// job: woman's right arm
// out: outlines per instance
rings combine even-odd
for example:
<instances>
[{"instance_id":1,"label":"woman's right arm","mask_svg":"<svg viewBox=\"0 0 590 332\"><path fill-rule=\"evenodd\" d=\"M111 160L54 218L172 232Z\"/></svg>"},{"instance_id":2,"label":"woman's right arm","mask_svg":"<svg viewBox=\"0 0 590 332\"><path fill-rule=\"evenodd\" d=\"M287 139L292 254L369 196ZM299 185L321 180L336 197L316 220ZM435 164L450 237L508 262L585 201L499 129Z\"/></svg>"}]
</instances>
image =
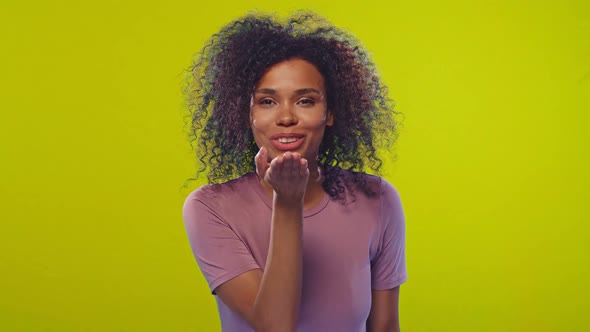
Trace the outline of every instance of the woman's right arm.
<instances>
[{"instance_id":1,"label":"woman's right arm","mask_svg":"<svg viewBox=\"0 0 590 332\"><path fill-rule=\"evenodd\" d=\"M266 151L263 147L256 158L257 172L268 183L273 187L273 208L269 248L266 265L264 271L256 270L249 271L219 286L215 291L222 301L232 310L237 313L258 331L295 331L295 326L297 319L301 293L303 200L309 174L306 161L297 154L286 153L282 156L276 158L268 165Z\"/></svg>"}]
</instances>

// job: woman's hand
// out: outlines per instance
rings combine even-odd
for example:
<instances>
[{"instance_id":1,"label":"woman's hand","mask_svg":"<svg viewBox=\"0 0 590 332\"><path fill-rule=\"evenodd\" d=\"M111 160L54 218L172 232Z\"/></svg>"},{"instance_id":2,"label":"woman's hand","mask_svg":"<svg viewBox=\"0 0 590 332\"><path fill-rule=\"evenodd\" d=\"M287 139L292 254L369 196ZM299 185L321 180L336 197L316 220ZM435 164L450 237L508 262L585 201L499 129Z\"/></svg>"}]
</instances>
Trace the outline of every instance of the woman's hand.
<instances>
[{"instance_id":1,"label":"woman's hand","mask_svg":"<svg viewBox=\"0 0 590 332\"><path fill-rule=\"evenodd\" d=\"M268 164L268 150L263 146L259 151L255 158L256 167L256 171L259 176L272 187L276 196L282 200L289 201L302 201L305 193L309 176L308 164L306 159L301 157L299 153L286 152L281 156L277 156Z\"/></svg>"}]
</instances>

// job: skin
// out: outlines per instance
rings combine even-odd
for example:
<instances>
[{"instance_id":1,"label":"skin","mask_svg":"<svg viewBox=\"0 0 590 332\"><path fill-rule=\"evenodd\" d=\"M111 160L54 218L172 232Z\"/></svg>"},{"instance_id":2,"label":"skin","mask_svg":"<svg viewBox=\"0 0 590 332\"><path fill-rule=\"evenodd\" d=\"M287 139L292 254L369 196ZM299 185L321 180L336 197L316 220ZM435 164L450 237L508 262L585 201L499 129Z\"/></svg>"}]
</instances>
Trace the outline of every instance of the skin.
<instances>
[{"instance_id":1,"label":"skin","mask_svg":"<svg viewBox=\"0 0 590 332\"><path fill-rule=\"evenodd\" d=\"M299 59L292 59L280 63L270 68L257 84L251 103L250 123L254 138L258 146L263 148L260 155L264 160L272 160L281 156L284 152L275 148L271 143L270 137L282 133L295 133L304 135L304 141L301 147L292 151L296 157L300 157L307 161L311 176L314 181L309 181L305 191L304 208L308 208L320 202L324 194L321 184L321 178L318 172L317 158L320 144L326 127L333 125L333 116L327 109L326 94L323 77L313 65L306 61ZM261 181L263 186L269 195L272 195L274 188L269 181Z\"/></svg>"},{"instance_id":2,"label":"skin","mask_svg":"<svg viewBox=\"0 0 590 332\"><path fill-rule=\"evenodd\" d=\"M219 286L215 291L224 303L258 331L295 331L301 292L302 258L301 254L302 242L303 210L319 203L325 194L321 186L321 180L316 161L320 144L326 127L333 125L333 117L327 108L324 78L312 64L304 60L295 58L274 65L265 73L256 86L251 103L250 124L256 143L261 149L255 158L256 170L262 185L273 202L271 233L267 262L264 272L258 269L249 271ZM370 332L399 331L398 314L399 287L389 290L372 292L372 305L367 327ZM283 133L296 133L304 136L303 144L293 151L282 151L272 145L272 137Z\"/></svg>"}]
</instances>

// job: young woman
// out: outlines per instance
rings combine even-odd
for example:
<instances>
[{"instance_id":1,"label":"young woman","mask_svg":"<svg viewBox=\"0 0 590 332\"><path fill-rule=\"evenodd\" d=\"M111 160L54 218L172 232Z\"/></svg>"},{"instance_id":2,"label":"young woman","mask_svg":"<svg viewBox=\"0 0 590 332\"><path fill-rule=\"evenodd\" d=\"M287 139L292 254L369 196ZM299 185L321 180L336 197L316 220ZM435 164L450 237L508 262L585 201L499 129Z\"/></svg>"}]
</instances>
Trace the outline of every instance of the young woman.
<instances>
[{"instance_id":1,"label":"young woman","mask_svg":"<svg viewBox=\"0 0 590 332\"><path fill-rule=\"evenodd\" d=\"M186 92L192 119L191 133L199 161L210 183L192 192L186 200L183 211L186 229L195 258L217 301L223 331L399 331L398 309L399 286L407 280L405 260L405 222L400 198L395 188L382 178L364 173L367 169L377 172L382 163L376 153L378 146L386 151L396 136L393 105L367 54L354 38L313 13L299 13L284 21L262 15L249 15L232 22L215 35L198 55L191 70Z\"/></svg>"}]
</instances>

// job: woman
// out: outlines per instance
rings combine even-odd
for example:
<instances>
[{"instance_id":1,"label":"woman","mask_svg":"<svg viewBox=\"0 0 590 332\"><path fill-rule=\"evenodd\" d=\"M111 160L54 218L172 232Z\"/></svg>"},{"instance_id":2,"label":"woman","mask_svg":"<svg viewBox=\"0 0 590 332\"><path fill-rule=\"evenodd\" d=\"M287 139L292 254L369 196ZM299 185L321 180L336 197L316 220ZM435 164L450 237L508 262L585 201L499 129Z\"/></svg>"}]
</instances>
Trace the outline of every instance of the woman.
<instances>
[{"instance_id":1,"label":"woman","mask_svg":"<svg viewBox=\"0 0 590 332\"><path fill-rule=\"evenodd\" d=\"M366 167L377 173L381 164L376 152L379 143L387 150L395 136L392 105L369 57L354 38L312 13L300 13L283 22L269 16L249 15L232 22L215 35L199 54L191 70L186 92L192 119L192 136L202 168L211 183L192 192L186 200L183 211L186 229L195 258L217 301L223 331L399 331L398 308L399 286L406 281L404 216L400 199L394 187L380 177L364 174Z\"/></svg>"}]
</instances>

